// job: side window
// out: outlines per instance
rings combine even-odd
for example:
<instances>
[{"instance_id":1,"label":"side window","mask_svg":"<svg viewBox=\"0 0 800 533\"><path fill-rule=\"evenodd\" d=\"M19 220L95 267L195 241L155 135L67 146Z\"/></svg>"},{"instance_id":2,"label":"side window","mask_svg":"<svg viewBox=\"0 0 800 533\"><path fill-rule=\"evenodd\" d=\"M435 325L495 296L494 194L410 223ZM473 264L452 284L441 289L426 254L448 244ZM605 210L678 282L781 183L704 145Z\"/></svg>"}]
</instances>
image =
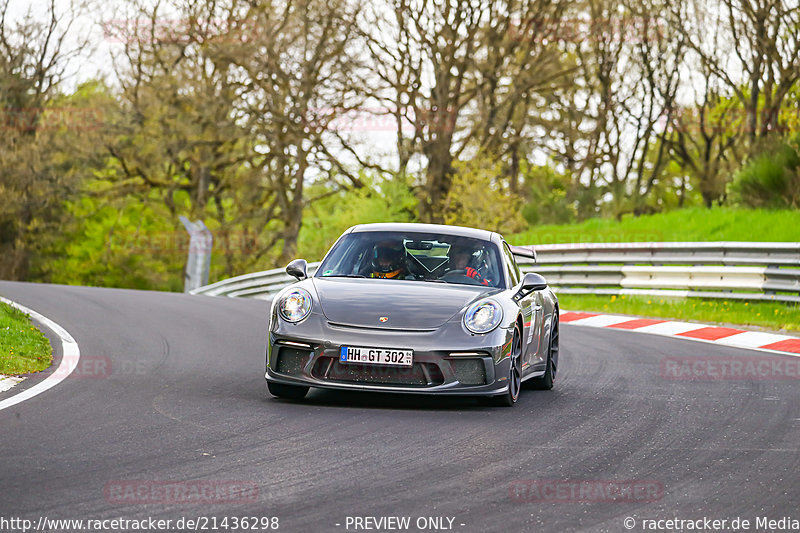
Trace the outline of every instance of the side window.
<instances>
[{"instance_id":1,"label":"side window","mask_svg":"<svg viewBox=\"0 0 800 533\"><path fill-rule=\"evenodd\" d=\"M507 244L503 241L503 250L505 257L506 266L508 275L512 285L513 286L517 285L520 281L521 277L521 274L514 257L509 248Z\"/></svg>"}]
</instances>

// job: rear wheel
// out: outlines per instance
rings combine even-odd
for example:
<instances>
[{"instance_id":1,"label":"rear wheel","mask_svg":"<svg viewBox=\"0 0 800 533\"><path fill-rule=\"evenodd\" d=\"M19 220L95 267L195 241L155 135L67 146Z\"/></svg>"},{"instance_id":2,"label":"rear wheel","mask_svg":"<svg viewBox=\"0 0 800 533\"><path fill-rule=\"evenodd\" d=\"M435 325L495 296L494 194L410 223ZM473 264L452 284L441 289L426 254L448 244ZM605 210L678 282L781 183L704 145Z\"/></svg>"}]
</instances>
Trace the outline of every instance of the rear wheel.
<instances>
[{"instance_id":1,"label":"rear wheel","mask_svg":"<svg viewBox=\"0 0 800 533\"><path fill-rule=\"evenodd\" d=\"M517 402L521 388L522 365L521 348L521 336L518 324L514 331L514 335L512 341L512 347L510 357L510 367L508 379L508 388L507 392L501 395L490 397L490 403L493 405L511 407Z\"/></svg>"},{"instance_id":2,"label":"rear wheel","mask_svg":"<svg viewBox=\"0 0 800 533\"><path fill-rule=\"evenodd\" d=\"M268 389L271 394L276 397L294 400L299 400L305 397L310 387L304 386L289 385L270 382L267 382Z\"/></svg>"},{"instance_id":3,"label":"rear wheel","mask_svg":"<svg viewBox=\"0 0 800 533\"><path fill-rule=\"evenodd\" d=\"M559 347L559 324L558 311L556 310L553 315L548 351L548 355L546 367L544 375L530 380L532 388L540 390L550 390L553 388L556 376Z\"/></svg>"}]
</instances>

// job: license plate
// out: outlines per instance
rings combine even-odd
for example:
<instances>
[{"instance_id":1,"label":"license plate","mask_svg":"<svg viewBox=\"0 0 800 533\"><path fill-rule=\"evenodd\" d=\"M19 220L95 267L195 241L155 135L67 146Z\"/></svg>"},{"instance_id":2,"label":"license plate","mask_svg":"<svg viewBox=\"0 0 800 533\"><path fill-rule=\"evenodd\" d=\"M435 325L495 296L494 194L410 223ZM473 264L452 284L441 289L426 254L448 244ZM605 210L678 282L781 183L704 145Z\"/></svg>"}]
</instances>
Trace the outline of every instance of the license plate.
<instances>
[{"instance_id":1,"label":"license plate","mask_svg":"<svg viewBox=\"0 0 800 533\"><path fill-rule=\"evenodd\" d=\"M380 365L408 366L412 366L413 350L386 349L384 348L364 347L342 346L340 352L340 362L347 363L364 363Z\"/></svg>"}]
</instances>

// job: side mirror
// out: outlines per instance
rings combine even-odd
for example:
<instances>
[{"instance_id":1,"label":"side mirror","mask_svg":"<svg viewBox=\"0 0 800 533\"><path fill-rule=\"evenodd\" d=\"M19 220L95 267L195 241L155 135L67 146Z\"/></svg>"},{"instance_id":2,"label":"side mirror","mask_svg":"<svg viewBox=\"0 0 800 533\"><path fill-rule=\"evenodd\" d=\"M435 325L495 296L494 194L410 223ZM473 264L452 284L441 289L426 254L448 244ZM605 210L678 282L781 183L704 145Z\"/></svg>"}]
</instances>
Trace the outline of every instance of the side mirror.
<instances>
[{"instance_id":1,"label":"side mirror","mask_svg":"<svg viewBox=\"0 0 800 533\"><path fill-rule=\"evenodd\" d=\"M526 273L523 279L522 283L521 290L526 291L538 291L547 288L548 284L545 278L539 274L535 273Z\"/></svg>"},{"instance_id":2,"label":"side mirror","mask_svg":"<svg viewBox=\"0 0 800 533\"><path fill-rule=\"evenodd\" d=\"M286 273L295 278L299 281L307 279L307 263L305 259L295 259L289 263L286 267Z\"/></svg>"}]
</instances>

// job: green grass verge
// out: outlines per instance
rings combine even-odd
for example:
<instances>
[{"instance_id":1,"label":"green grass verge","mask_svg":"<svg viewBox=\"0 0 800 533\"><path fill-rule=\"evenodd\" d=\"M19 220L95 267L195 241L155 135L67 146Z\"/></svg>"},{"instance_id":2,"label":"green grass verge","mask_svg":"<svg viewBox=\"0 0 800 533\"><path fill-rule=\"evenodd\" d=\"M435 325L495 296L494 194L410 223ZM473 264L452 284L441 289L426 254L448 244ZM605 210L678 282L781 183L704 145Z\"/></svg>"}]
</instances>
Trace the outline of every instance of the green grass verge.
<instances>
[{"instance_id":1,"label":"green grass verge","mask_svg":"<svg viewBox=\"0 0 800 533\"><path fill-rule=\"evenodd\" d=\"M720 208L709 209L697 207L638 217L626 216L619 221L612 219L591 219L579 224L538 226L521 233L508 236L509 243L518 245L535 244L593 242L621 242L754 241L768 242L775 241L800 242L800 210L775 210Z\"/></svg>"},{"instance_id":2,"label":"green grass verge","mask_svg":"<svg viewBox=\"0 0 800 533\"><path fill-rule=\"evenodd\" d=\"M592 243L744 241L771 242L800 242L800 210L778 210L692 207L658 214L637 217L627 216L618 221L613 219L591 219L579 224L538 226L507 237L511 244ZM626 296L573 295L561 294L559 298L563 309L636 315L640 316L759 327L796 333L800 331L800 306L773 302L746 302L731 300Z\"/></svg>"},{"instance_id":3,"label":"green grass verge","mask_svg":"<svg viewBox=\"0 0 800 533\"><path fill-rule=\"evenodd\" d=\"M690 298L670 298L623 295L617 296L582 295L558 294L561 308L571 311L592 311L604 313L637 315L637 316L699 321L700 322L762 327L773 330L781 330L795 334L800 332L800 305L784 304L773 302L744 302L731 300Z\"/></svg>"},{"instance_id":4,"label":"green grass verge","mask_svg":"<svg viewBox=\"0 0 800 533\"><path fill-rule=\"evenodd\" d=\"M41 371L49 367L52 361L52 348L48 339L32 323L28 315L0 301L0 374L11 375L21 374Z\"/></svg>"}]
</instances>

